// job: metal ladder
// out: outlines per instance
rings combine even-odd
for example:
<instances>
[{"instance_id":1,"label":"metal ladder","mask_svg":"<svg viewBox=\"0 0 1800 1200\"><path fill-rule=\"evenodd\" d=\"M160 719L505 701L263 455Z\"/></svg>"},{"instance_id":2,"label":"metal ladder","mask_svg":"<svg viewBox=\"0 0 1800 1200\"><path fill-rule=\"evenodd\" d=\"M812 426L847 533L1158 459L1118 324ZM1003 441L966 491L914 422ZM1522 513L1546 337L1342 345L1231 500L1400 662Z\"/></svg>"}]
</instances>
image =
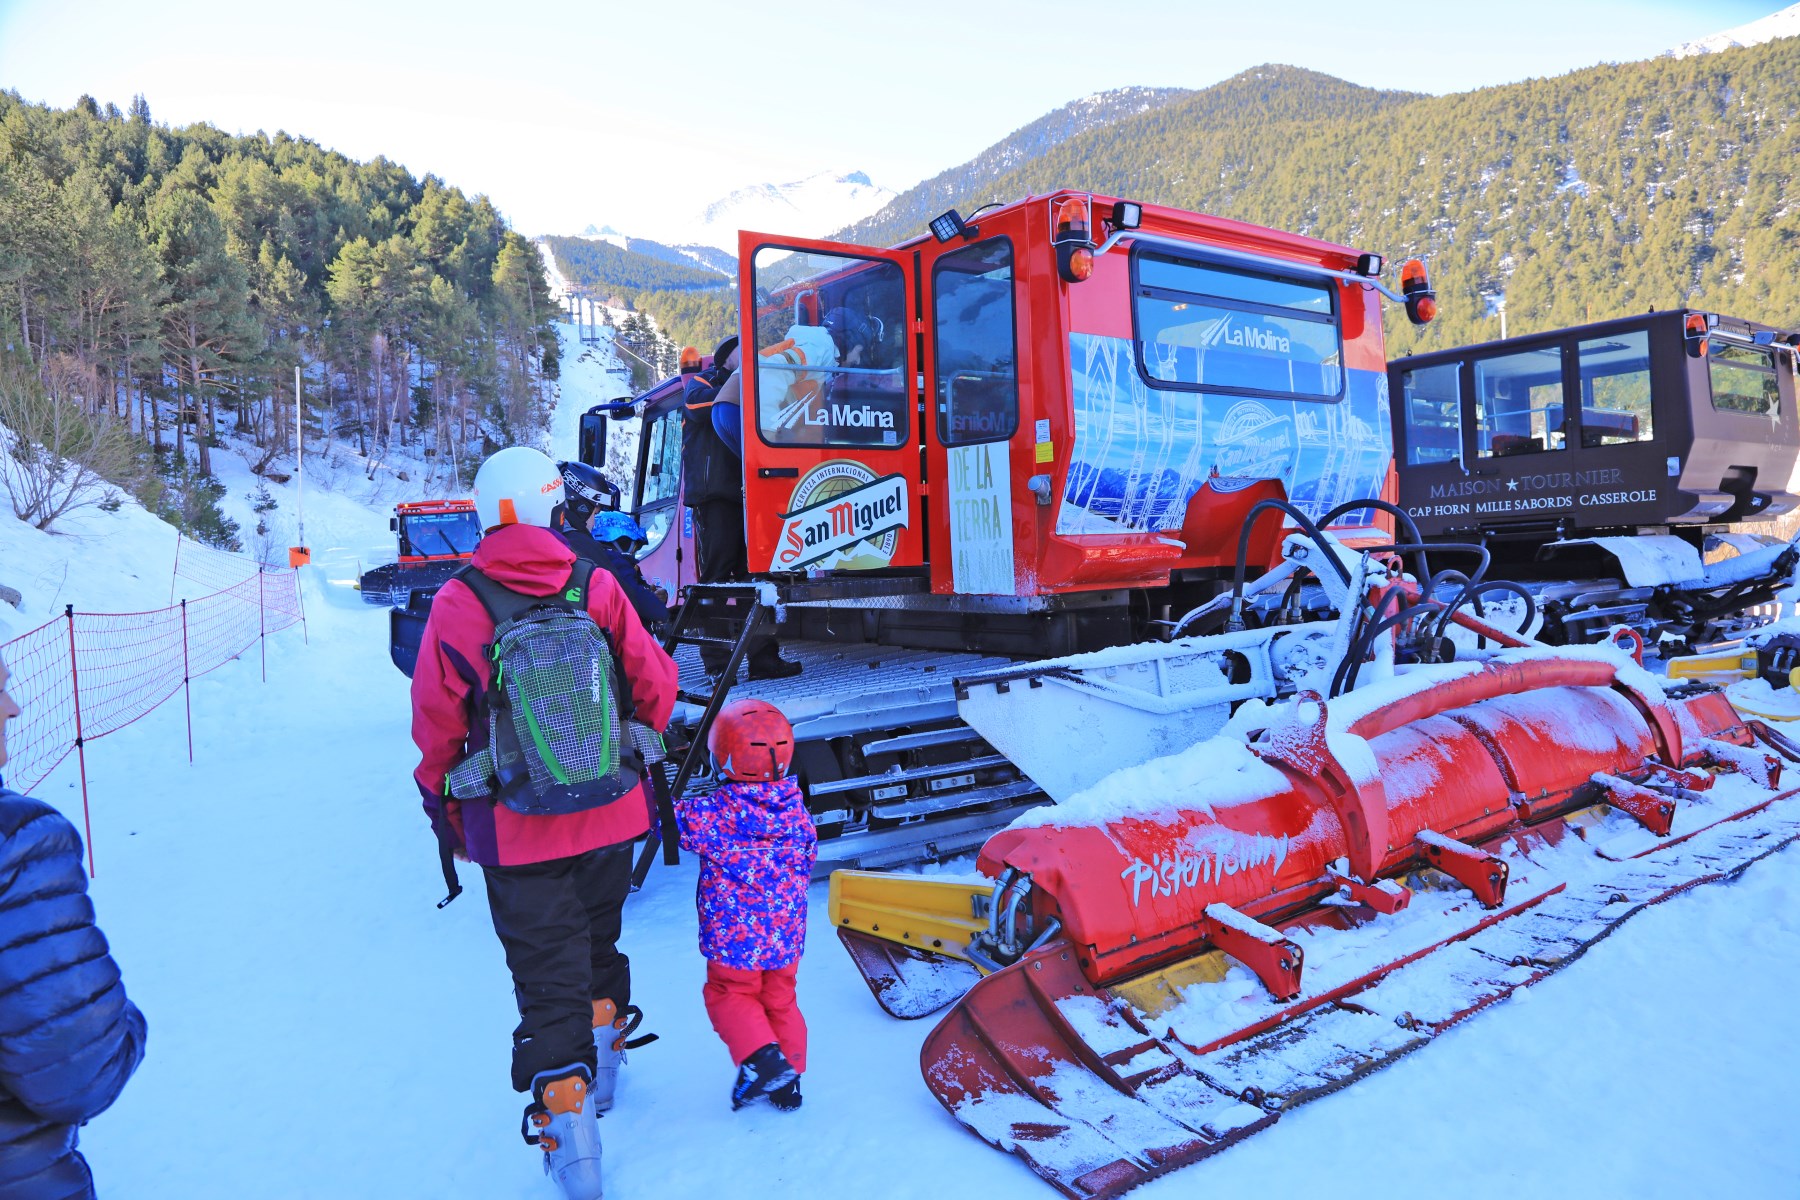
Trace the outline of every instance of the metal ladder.
<instances>
[{"instance_id":1,"label":"metal ladder","mask_svg":"<svg viewBox=\"0 0 1800 1200\"><path fill-rule=\"evenodd\" d=\"M680 757L672 779L668 776L670 757L652 766L647 773L658 814L660 830L653 828L640 852L633 871L631 891L639 891L661 846L665 865L679 864L679 841L673 804L704 760L709 732L733 685L750 644L760 635L775 633L774 608L764 603L762 590L755 584L730 583L726 584L690 584L682 590L683 601L662 647L672 658L680 644L728 649L729 660L708 694L678 690L678 700L703 707L703 713ZM736 625L736 637L709 631Z\"/></svg>"}]
</instances>

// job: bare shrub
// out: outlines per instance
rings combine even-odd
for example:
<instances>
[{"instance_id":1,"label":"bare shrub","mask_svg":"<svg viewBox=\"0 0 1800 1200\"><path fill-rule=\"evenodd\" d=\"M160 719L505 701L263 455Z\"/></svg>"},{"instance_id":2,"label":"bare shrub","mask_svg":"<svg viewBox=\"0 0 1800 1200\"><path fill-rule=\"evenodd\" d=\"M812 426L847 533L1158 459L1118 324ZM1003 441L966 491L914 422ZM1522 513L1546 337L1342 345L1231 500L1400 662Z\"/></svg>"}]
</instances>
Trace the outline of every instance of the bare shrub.
<instances>
[{"instance_id":1,"label":"bare shrub","mask_svg":"<svg viewBox=\"0 0 1800 1200\"><path fill-rule=\"evenodd\" d=\"M114 495L114 486L133 487L142 471L137 443L127 426L107 412L93 413L81 402L93 394L92 372L73 360L55 356L42 376L14 358L0 359L0 424L10 433L9 444L0 448L0 482L9 491L14 515L37 528L48 531L58 519L82 508L104 504Z\"/></svg>"}]
</instances>

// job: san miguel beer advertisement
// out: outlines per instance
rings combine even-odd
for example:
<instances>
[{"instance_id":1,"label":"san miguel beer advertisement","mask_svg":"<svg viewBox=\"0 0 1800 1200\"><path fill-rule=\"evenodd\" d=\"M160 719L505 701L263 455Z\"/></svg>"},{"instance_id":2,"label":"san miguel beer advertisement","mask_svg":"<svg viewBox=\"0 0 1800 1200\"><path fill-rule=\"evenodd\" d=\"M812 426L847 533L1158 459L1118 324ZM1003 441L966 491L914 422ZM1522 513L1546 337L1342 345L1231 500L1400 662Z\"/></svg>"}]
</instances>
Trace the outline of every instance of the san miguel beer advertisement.
<instances>
[{"instance_id":1,"label":"san miguel beer advertisement","mask_svg":"<svg viewBox=\"0 0 1800 1200\"><path fill-rule=\"evenodd\" d=\"M812 469L796 485L788 511L783 516L772 569L779 571L814 569L874 569L890 565L901 531L909 521L909 498L905 476L895 474L878 477L862 463L851 460L831 460Z\"/></svg>"}]
</instances>

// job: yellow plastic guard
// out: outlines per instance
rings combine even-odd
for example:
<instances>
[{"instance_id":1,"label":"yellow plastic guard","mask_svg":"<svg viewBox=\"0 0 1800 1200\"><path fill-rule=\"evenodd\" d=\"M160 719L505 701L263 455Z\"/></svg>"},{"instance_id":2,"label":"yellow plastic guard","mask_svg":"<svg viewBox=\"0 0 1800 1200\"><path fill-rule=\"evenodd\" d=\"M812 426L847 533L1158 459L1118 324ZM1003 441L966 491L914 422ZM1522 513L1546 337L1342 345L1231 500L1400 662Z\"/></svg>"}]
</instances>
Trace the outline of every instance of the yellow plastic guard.
<instances>
[{"instance_id":1,"label":"yellow plastic guard","mask_svg":"<svg viewBox=\"0 0 1800 1200\"><path fill-rule=\"evenodd\" d=\"M1109 990L1125 999L1146 1016L1156 1016L1181 1002L1183 989L1195 984L1218 982L1224 978L1232 963L1222 950L1213 949L1191 958L1117 984L1109 985Z\"/></svg>"},{"instance_id":2,"label":"yellow plastic guard","mask_svg":"<svg viewBox=\"0 0 1800 1200\"><path fill-rule=\"evenodd\" d=\"M1670 680L1693 679L1709 682L1724 682L1753 676L1756 670L1756 655L1754 651L1745 649L1718 654L1689 656L1670 659L1666 665L1666 675Z\"/></svg>"},{"instance_id":3,"label":"yellow plastic guard","mask_svg":"<svg viewBox=\"0 0 1800 1200\"><path fill-rule=\"evenodd\" d=\"M972 935L988 927L985 903L992 898L994 881L983 879L947 879L869 871L837 870L830 877L828 911L832 924L906 946L967 960L966 948Z\"/></svg>"}]
</instances>

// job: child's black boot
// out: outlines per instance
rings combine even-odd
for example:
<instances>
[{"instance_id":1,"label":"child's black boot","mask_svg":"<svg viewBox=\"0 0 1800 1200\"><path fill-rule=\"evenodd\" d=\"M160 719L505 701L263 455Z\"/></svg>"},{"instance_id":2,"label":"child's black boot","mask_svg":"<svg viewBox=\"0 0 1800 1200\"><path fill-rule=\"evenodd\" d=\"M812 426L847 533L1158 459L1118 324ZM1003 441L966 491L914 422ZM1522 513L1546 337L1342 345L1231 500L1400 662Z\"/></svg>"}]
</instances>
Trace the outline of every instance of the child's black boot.
<instances>
[{"instance_id":1,"label":"child's black boot","mask_svg":"<svg viewBox=\"0 0 1800 1200\"><path fill-rule=\"evenodd\" d=\"M782 1054L777 1043L769 1043L755 1052L741 1064L731 1095L733 1110L739 1109L752 1102L797 1081L799 1076Z\"/></svg>"},{"instance_id":2,"label":"child's black boot","mask_svg":"<svg viewBox=\"0 0 1800 1200\"><path fill-rule=\"evenodd\" d=\"M790 1112L799 1109L803 1103L800 1086L800 1078L796 1077L792 1082L780 1088L772 1090L769 1094L770 1103L779 1111Z\"/></svg>"}]
</instances>

